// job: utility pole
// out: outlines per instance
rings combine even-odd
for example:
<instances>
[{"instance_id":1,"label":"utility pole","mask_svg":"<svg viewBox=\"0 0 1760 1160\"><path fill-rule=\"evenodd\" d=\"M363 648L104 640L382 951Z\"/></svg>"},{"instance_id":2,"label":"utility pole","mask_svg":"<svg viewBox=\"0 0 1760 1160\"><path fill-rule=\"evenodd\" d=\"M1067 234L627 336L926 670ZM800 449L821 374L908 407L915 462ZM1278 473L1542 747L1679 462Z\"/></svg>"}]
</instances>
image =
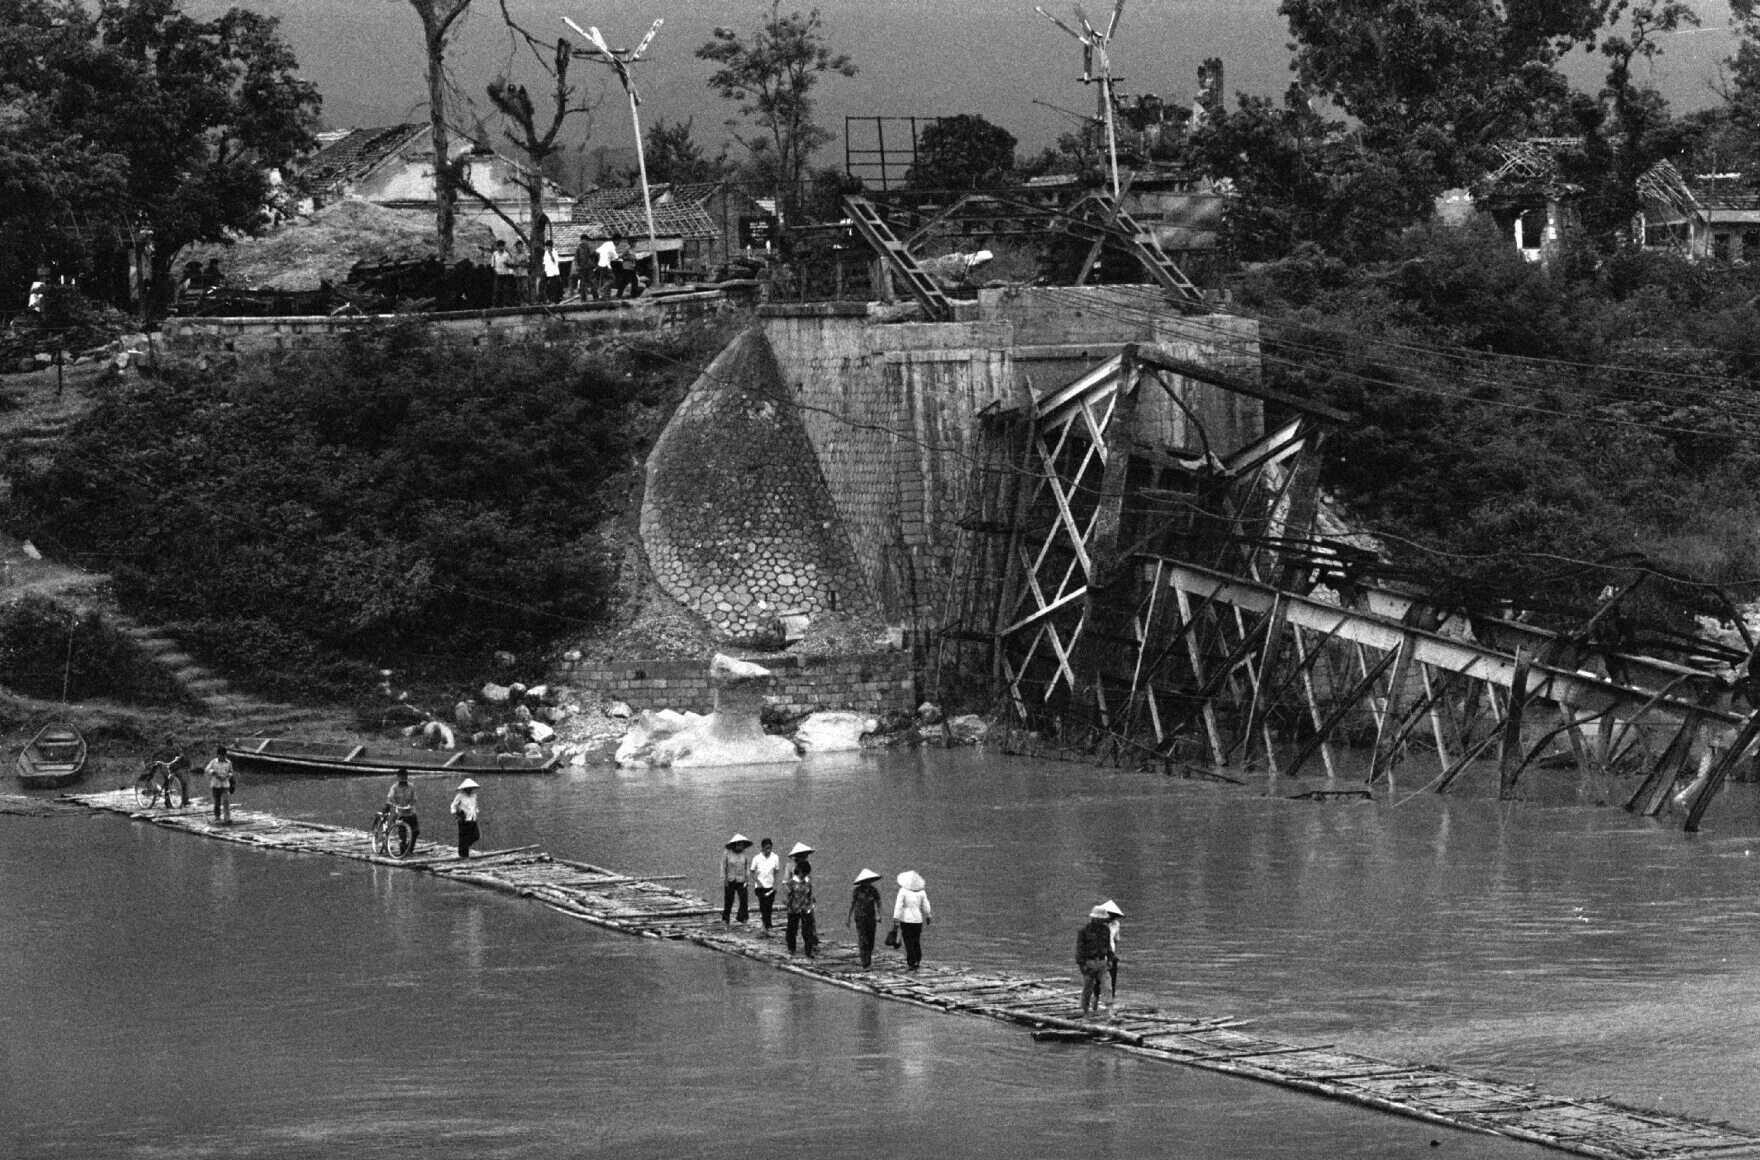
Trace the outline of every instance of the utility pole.
<instances>
[{"instance_id":1,"label":"utility pole","mask_svg":"<svg viewBox=\"0 0 1760 1160\"><path fill-rule=\"evenodd\" d=\"M654 287L659 288L661 276L652 201L645 162L645 151L638 110L640 98L628 66L639 61L663 24L663 18L656 19L646 35L633 50L612 50L596 26L584 29L566 15L563 20L572 30L593 44L592 50L576 50L576 55L600 60L614 68L629 99L648 234Z\"/></svg>"},{"instance_id":2,"label":"utility pole","mask_svg":"<svg viewBox=\"0 0 1760 1160\"><path fill-rule=\"evenodd\" d=\"M1074 7L1076 18L1082 28L1080 32L1040 7L1035 8L1038 12L1083 45L1083 84L1098 84L1098 113L1105 127L1113 198L1115 202L1121 197L1121 186L1118 169L1113 94L1114 79L1111 73L1109 45L1119 21L1126 0L1115 0L1115 7L1104 33L1097 31L1089 21L1079 2ZM1098 76L1095 71L1096 59L1099 66Z\"/></svg>"}]
</instances>

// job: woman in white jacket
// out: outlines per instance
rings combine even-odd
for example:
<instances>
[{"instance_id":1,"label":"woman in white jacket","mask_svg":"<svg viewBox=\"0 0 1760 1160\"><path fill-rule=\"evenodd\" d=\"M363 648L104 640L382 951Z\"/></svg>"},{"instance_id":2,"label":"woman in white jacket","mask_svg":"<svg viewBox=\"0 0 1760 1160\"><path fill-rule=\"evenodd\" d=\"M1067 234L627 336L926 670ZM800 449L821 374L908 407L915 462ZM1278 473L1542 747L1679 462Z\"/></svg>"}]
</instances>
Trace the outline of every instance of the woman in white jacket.
<instances>
[{"instance_id":1,"label":"woman in white jacket","mask_svg":"<svg viewBox=\"0 0 1760 1160\"><path fill-rule=\"evenodd\" d=\"M906 955L907 970L917 971L921 961L921 936L923 928L931 922L931 903L925 891L926 884L922 876L912 869L899 874L897 881L900 888L895 901L893 918L902 938Z\"/></svg>"}]
</instances>

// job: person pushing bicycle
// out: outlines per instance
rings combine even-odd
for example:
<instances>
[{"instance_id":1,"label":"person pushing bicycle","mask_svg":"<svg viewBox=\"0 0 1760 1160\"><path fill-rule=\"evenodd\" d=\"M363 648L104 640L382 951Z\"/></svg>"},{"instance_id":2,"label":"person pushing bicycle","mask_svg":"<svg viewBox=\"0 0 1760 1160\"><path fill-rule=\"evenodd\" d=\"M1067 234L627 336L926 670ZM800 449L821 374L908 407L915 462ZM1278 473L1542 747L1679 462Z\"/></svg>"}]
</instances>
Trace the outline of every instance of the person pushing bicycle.
<instances>
[{"instance_id":1,"label":"person pushing bicycle","mask_svg":"<svg viewBox=\"0 0 1760 1160\"><path fill-rule=\"evenodd\" d=\"M395 811L396 815L408 825L410 834L410 845L412 849L419 836L419 822L416 810L416 792L409 779L408 769L400 769L396 771L396 779L388 791L386 802Z\"/></svg>"}]
</instances>

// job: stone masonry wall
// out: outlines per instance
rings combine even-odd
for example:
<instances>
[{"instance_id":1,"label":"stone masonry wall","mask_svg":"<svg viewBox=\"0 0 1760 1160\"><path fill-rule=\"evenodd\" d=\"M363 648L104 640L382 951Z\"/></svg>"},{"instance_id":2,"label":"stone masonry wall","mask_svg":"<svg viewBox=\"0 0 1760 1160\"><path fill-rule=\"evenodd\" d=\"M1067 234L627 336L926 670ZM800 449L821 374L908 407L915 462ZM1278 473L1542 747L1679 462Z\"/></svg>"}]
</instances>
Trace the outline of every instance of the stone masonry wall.
<instances>
[{"instance_id":1,"label":"stone masonry wall","mask_svg":"<svg viewBox=\"0 0 1760 1160\"><path fill-rule=\"evenodd\" d=\"M753 328L734 340L701 375L650 452L641 516L641 538L656 578L667 594L706 617L725 640L760 633L785 613L872 613L873 606L799 413L787 395L764 333Z\"/></svg>"},{"instance_id":2,"label":"stone masonry wall","mask_svg":"<svg viewBox=\"0 0 1760 1160\"><path fill-rule=\"evenodd\" d=\"M864 575L889 621L927 623L940 607L975 467L985 454L978 415L987 409L1025 403L1025 396L1016 389L1009 354L1009 328L986 322L872 324L866 312L833 305L765 307L759 312L791 395L801 404L803 421Z\"/></svg>"},{"instance_id":3,"label":"stone masonry wall","mask_svg":"<svg viewBox=\"0 0 1760 1160\"><path fill-rule=\"evenodd\" d=\"M877 716L890 712L911 712L917 703L909 653L894 651L870 654L820 657L750 657L777 675L773 701L798 709L845 709ZM714 699L706 661L595 661L559 661L550 674L554 681L598 694L608 700L622 700L638 711L667 708L704 713L711 711Z\"/></svg>"},{"instance_id":4,"label":"stone masonry wall","mask_svg":"<svg viewBox=\"0 0 1760 1160\"><path fill-rule=\"evenodd\" d=\"M491 335L506 342L533 338L559 324L595 333L666 328L749 305L749 293L715 290L542 308L521 307L441 313L422 316L322 316L263 318L216 318L182 317L166 319L160 330L168 349L175 353L233 352L244 353L312 348L355 330L402 321L420 320L449 333L477 342Z\"/></svg>"}]
</instances>

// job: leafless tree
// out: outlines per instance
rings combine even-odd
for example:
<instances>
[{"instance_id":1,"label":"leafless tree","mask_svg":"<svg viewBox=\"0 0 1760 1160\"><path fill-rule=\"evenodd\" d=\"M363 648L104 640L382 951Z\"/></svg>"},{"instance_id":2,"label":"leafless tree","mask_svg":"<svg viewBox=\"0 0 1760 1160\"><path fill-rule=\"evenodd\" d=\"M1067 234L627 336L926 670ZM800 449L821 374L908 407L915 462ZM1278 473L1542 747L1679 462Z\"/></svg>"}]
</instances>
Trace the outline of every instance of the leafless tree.
<instances>
[{"instance_id":1,"label":"leafless tree","mask_svg":"<svg viewBox=\"0 0 1760 1160\"><path fill-rule=\"evenodd\" d=\"M438 259L449 266L452 259L457 177L451 158L451 129L447 115L448 87L445 66L445 51L457 23L470 7L472 0L408 0L423 23L426 56L430 127L434 158L434 185L436 205L436 246Z\"/></svg>"}]
</instances>

